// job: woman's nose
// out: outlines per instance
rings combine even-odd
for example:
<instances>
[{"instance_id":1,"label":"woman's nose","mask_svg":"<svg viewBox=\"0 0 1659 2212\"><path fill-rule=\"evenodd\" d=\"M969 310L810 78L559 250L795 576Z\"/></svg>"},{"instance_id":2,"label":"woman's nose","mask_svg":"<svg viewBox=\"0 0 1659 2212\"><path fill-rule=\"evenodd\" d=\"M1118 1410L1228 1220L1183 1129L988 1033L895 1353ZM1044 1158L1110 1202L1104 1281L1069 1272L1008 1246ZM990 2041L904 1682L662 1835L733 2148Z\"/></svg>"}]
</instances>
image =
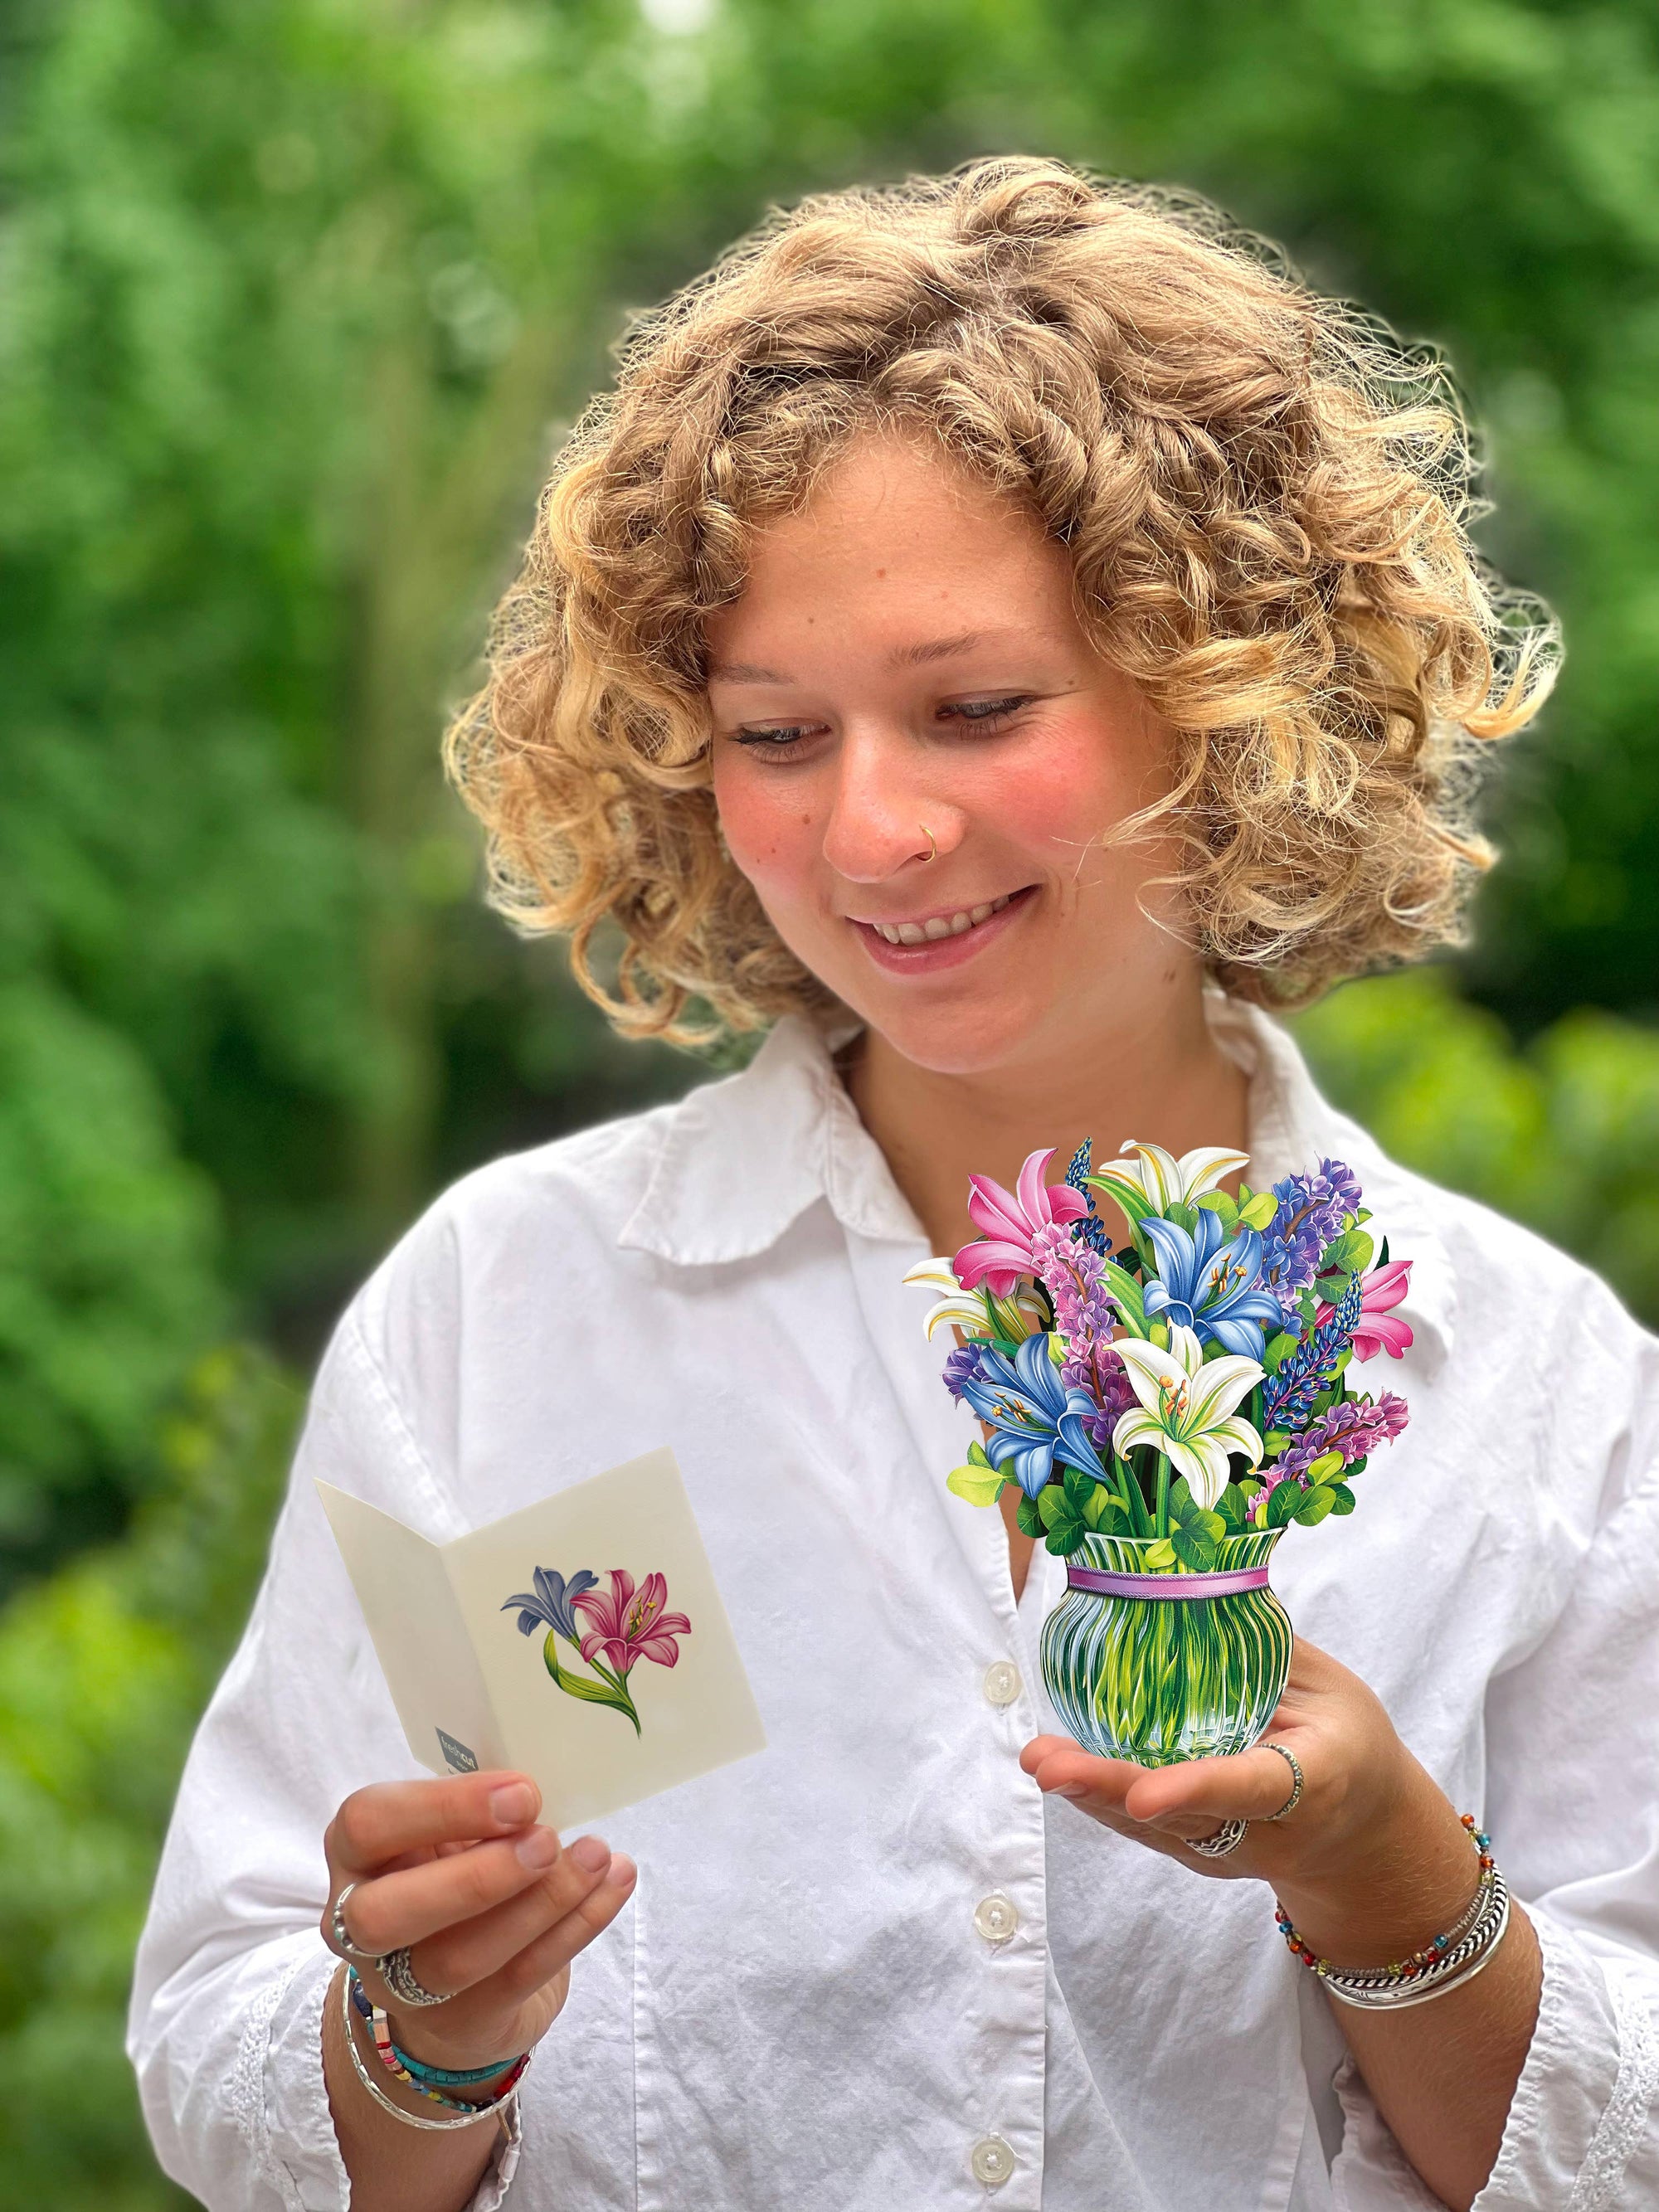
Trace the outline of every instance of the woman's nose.
<instances>
[{"instance_id":1,"label":"woman's nose","mask_svg":"<svg viewBox=\"0 0 1659 2212\"><path fill-rule=\"evenodd\" d=\"M831 867L847 880L867 884L885 881L911 865L927 864L960 842L962 816L907 771L907 764L894 748L847 737L841 746L836 783L823 840L823 854Z\"/></svg>"}]
</instances>

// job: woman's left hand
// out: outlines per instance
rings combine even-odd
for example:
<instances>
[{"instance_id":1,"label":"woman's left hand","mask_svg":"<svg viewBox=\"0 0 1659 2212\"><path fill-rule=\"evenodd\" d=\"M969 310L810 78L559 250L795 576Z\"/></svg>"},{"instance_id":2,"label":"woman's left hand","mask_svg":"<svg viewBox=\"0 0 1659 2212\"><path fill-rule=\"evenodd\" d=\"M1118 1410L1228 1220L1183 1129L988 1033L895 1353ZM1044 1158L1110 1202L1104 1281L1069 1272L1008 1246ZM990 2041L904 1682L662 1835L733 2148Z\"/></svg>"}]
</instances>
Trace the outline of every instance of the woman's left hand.
<instances>
[{"instance_id":1,"label":"woman's left hand","mask_svg":"<svg viewBox=\"0 0 1659 2212\"><path fill-rule=\"evenodd\" d=\"M1346 1965L1376 1965L1419 1948L1454 1919L1473 1894L1477 1874L1467 1832L1449 1801L1399 1738L1380 1699L1354 1674L1319 1649L1297 1638L1285 1690L1263 1742L1238 1756L1203 1758L1156 1769L1091 1755L1066 1737L1041 1736L1025 1746L1020 1762L1044 1791L1063 1796L1098 1822L1212 1878L1267 1880L1314 1948ZM1241 1845L1223 1858L1200 1857L1186 1846L1239 1818L1251 1824ZM1293 1813L1276 1822L1294 1787L1291 1766L1267 1740L1292 1753L1304 1774L1304 1790Z\"/></svg>"}]
</instances>

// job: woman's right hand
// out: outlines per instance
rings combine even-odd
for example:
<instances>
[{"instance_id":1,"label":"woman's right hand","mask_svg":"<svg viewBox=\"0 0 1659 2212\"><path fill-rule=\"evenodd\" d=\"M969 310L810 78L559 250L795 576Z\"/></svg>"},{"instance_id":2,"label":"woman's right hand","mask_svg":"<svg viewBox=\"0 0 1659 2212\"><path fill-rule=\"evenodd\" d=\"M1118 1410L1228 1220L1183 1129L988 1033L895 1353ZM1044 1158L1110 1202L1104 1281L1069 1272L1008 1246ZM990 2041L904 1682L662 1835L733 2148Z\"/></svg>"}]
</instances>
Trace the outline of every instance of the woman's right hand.
<instances>
[{"instance_id":1,"label":"woman's right hand","mask_svg":"<svg viewBox=\"0 0 1659 2212\"><path fill-rule=\"evenodd\" d=\"M522 1774L495 1771L460 1778L369 1785L344 1800L324 1836L331 1887L321 1927L331 1949L333 1901L354 1884L342 1917L355 1949L380 1955L408 1947L414 1976L425 1990L446 1993L445 2002L416 2009L399 2005L368 1960L353 1960L374 2002L386 2007L396 2043L428 2063L465 2070L501 2060L504 2066L538 2041L564 2005L571 1960L612 1921L635 1887L635 1865L592 1836L564 1847L552 1830L534 1824L541 1802L536 1785Z\"/></svg>"}]
</instances>

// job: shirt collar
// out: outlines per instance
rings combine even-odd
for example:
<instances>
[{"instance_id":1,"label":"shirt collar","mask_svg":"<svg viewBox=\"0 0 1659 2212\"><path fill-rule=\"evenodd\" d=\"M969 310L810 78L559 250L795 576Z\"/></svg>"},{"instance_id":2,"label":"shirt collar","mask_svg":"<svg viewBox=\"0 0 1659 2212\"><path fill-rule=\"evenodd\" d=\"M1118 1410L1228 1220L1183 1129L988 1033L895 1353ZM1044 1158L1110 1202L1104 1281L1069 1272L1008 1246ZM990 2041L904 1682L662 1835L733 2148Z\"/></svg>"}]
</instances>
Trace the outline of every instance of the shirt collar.
<instances>
[{"instance_id":1,"label":"shirt collar","mask_svg":"<svg viewBox=\"0 0 1659 2212\"><path fill-rule=\"evenodd\" d=\"M833 1042L805 1018L789 1015L777 1024L745 1072L694 1090L672 1113L644 1194L620 1234L619 1243L686 1266L720 1264L753 1257L770 1248L807 1207L824 1198L843 1226L872 1238L913 1243L923 1237L920 1222L894 1182L882 1153L865 1130L830 1060Z\"/></svg>"},{"instance_id":2,"label":"shirt collar","mask_svg":"<svg viewBox=\"0 0 1659 2212\"><path fill-rule=\"evenodd\" d=\"M696 1089L671 1111L643 1194L623 1228L618 1243L683 1266L720 1265L757 1256L770 1248L805 1210L823 1199L845 1229L875 1240L916 1244L923 1229L860 1119L832 1064L833 1041L805 1018L788 1016L778 1023L744 1072ZM1430 1208L1431 1188L1390 1161L1365 1130L1323 1100L1291 1036L1264 1012L1210 989L1205 1006L1218 1042L1249 1078L1250 1179L1256 1188L1334 1156L1349 1162L1394 1252L1413 1261L1410 1292L1401 1310L1442 1357L1449 1350L1455 1304L1455 1278Z\"/></svg>"}]
</instances>

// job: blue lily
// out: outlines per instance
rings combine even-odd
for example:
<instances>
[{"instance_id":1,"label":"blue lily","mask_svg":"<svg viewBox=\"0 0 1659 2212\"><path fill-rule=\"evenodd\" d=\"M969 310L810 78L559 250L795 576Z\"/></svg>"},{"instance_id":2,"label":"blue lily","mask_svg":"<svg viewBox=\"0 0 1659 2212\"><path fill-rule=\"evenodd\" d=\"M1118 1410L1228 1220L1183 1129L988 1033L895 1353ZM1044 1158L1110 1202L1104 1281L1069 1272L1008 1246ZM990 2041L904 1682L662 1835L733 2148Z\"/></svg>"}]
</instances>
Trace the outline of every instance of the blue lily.
<instances>
[{"instance_id":1,"label":"blue lily","mask_svg":"<svg viewBox=\"0 0 1659 2212\"><path fill-rule=\"evenodd\" d=\"M598 1576L590 1570L579 1571L567 1580L561 1573L536 1566L532 1571L535 1591L511 1596L500 1609L520 1608L517 1626L520 1633L528 1637L542 1622L578 1648L583 1631L577 1624L573 1607L574 1599L598 1583Z\"/></svg>"},{"instance_id":2,"label":"blue lily","mask_svg":"<svg viewBox=\"0 0 1659 2212\"><path fill-rule=\"evenodd\" d=\"M977 1373L963 1382L963 1395L991 1431L988 1449L991 1463L1001 1471L1012 1462L1013 1475L1028 1497L1036 1498L1053 1475L1054 1456L1097 1475L1104 1471L1082 1425L1083 1417L1098 1410L1087 1390L1066 1387L1049 1354L1048 1334L1039 1332L1019 1344L1013 1361L988 1346L980 1346Z\"/></svg>"},{"instance_id":3,"label":"blue lily","mask_svg":"<svg viewBox=\"0 0 1659 2212\"><path fill-rule=\"evenodd\" d=\"M1158 1280L1146 1285L1146 1316L1193 1330L1201 1341L1214 1340L1228 1353L1261 1361L1265 1346L1264 1323L1283 1326L1280 1302L1260 1284L1264 1243L1258 1231L1243 1226L1224 1244L1222 1224L1212 1210L1199 1207L1194 1234L1164 1218L1149 1215L1140 1223L1158 1261Z\"/></svg>"}]
</instances>

